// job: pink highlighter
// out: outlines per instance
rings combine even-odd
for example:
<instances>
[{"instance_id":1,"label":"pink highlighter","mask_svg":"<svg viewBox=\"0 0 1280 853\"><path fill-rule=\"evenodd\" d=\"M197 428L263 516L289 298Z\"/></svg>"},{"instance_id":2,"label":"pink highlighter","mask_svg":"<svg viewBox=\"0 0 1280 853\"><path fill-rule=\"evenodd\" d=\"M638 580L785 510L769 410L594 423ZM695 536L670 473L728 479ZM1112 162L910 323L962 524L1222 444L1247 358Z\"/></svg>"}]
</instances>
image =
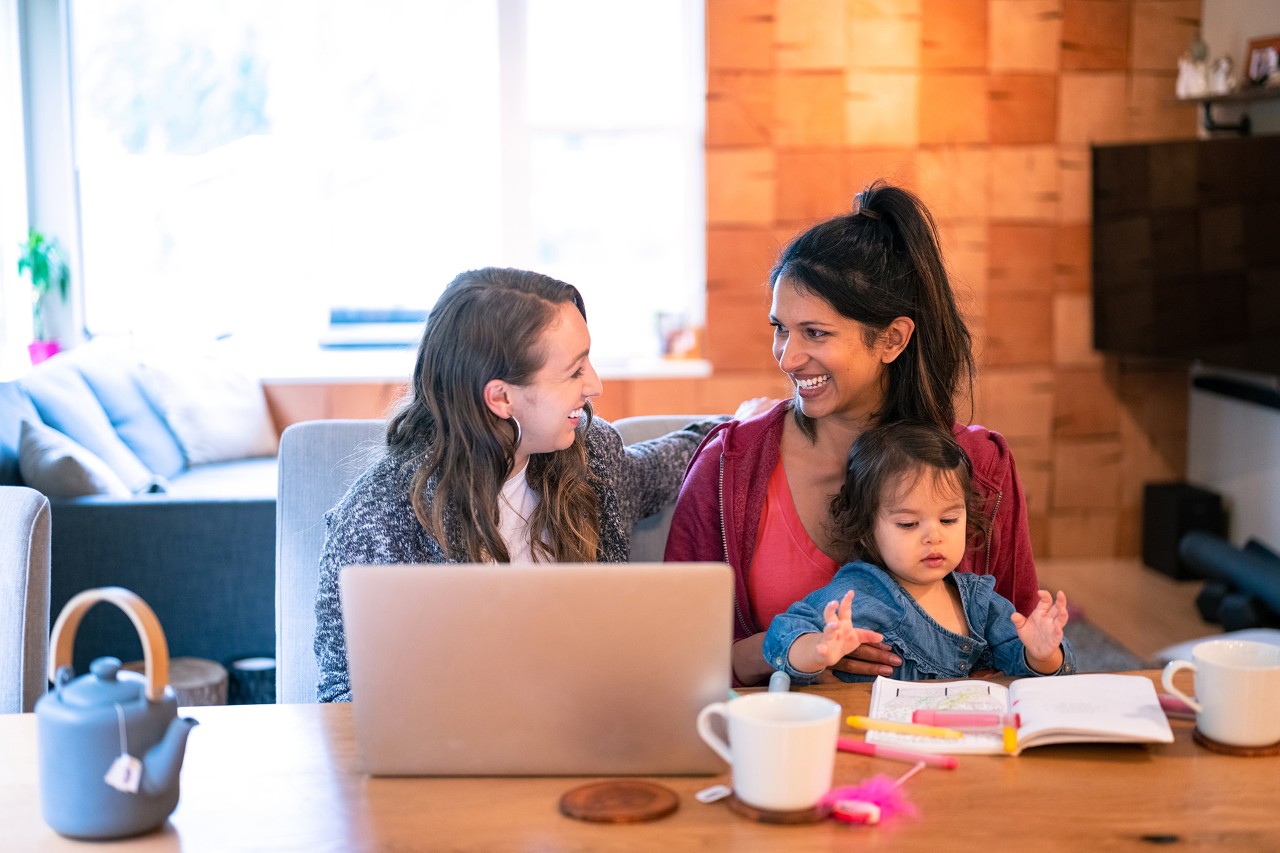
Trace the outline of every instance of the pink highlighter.
<instances>
[{"instance_id":1,"label":"pink highlighter","mask_svg":"<svg viewBox=\"0 0 1280 853\"><path fill-rule=\"evenodd\" d=\"M1004 714L989 712L974 712L931 710L920 709L913 712L912 723L939 726L963 730L997 730L1020 727L1020 716L1015 713Z\"/></svg>"}]
</instances>

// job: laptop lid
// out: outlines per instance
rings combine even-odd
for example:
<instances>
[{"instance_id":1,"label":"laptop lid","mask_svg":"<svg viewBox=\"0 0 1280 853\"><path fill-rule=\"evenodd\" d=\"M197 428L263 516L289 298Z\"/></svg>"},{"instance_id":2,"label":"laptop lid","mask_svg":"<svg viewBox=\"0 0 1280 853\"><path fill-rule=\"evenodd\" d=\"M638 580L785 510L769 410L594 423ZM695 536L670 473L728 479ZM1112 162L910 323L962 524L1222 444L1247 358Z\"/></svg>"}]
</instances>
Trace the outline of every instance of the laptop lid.
<instances>
[{"instance_id":1,"label":"laptop lid","mask_svg":"<svg viewBox=\"0 0 1280 853\"><path fill-rule=\"evenodd\" d=\"M694 721L702 706L726 699L731 682L732 574L722 563L552 564L459 564L351 566L341 571L340 584L357 739L367 772L376 775L646 775L719 773L725 766L697 735Z\"/></svg>"}]
</instances>

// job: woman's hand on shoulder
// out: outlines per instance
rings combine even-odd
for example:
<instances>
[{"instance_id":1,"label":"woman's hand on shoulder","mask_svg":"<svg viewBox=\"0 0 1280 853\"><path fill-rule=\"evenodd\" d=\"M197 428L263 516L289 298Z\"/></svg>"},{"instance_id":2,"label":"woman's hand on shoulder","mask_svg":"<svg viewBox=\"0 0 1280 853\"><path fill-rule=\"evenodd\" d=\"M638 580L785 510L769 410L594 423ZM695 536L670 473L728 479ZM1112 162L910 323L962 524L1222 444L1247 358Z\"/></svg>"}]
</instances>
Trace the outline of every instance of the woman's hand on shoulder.
<instances>
[{"instance_id":1,"label":"woman's hand on shoulder","mask_svg":"<svg viewBox=\"0 0 1280 853\"><path fill-rule=\"evenodd\" d=\"M772 398L765 396L757 396L744 401L739 406L732 417L737 420L745 420L773 408L780 400L776 398Z\"/></svg>"}]
</instances>

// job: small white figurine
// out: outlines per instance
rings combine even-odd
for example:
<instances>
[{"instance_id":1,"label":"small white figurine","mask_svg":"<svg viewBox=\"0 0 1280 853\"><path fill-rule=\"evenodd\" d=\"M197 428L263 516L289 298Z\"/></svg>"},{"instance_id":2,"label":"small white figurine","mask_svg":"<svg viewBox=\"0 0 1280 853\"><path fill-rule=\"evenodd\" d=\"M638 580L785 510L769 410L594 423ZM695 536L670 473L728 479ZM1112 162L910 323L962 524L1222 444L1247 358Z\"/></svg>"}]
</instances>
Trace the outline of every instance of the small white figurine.
<instances>
[{"instance_id":1,"label":"small white figurine","mask_svg":"<svg viewBox=\"0 0 1280 853\"><path fill-rule=\"evenodd\" d=\"M1232 74L1233 62L1230 56L1223 56L1213 62L1208 87L1211 94L1225 94L1234 90L1236 86L1236 78Z\"/></svg>"},{"instance_id":2,"label":"small white figurine","mask_svg":"<svg viewBox=\"0 0 1280 853\"><path fill-rule=\"evenodd\" d=\"M1203 61L1197 61L1185 55L1179 58L1179 71L1174 92L1178 98L1189 99L1206 95L1208 88L1208 77L1206 65Z\"/></svg>"},{"instance_id":3,"label":"small white figurine","mask_svg":"<svg viewBox=\"0 0 1280 853\"><path fill-rule=\"evenodd\" d=\"M1209 78L1207 62L1208 49L1206 44L1198 38L1194 38L1189 44L1188 49L1179 59L1179 72L1175 86L1175 93L1178 98L1189 99L1203 96L1209 92Z\"/></svg>"}]
</instances>

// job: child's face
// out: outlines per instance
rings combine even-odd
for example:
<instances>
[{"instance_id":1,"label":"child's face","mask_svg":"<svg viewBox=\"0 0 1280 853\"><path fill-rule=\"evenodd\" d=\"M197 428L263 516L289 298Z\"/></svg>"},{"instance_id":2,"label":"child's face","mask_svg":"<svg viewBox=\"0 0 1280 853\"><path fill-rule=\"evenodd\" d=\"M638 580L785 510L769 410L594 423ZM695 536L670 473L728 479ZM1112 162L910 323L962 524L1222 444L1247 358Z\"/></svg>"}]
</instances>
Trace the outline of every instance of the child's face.
<instances>
[{"instance_id":1,"label":"child's face","mask_svg":"<svg viewBox=\"0 0 1280 853\"><path fill-rule=\"evenodd\" d=\"M876 515L875 542L890 571L906 588L931 586L944 578L959 565L966 548L966 517L965 500L955 476L927 470L916 476L906 476L890 486Z\"/></svg>"}]
</instances>

